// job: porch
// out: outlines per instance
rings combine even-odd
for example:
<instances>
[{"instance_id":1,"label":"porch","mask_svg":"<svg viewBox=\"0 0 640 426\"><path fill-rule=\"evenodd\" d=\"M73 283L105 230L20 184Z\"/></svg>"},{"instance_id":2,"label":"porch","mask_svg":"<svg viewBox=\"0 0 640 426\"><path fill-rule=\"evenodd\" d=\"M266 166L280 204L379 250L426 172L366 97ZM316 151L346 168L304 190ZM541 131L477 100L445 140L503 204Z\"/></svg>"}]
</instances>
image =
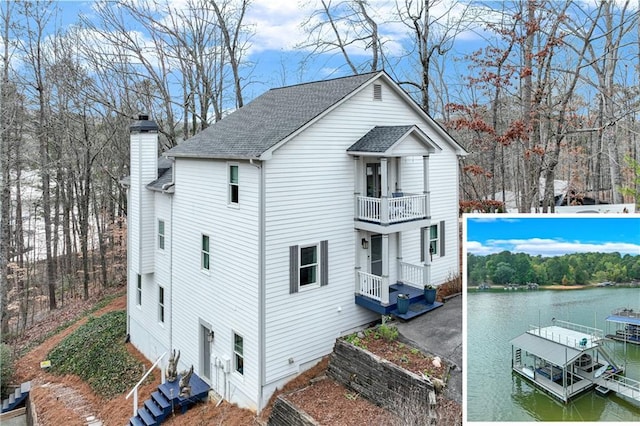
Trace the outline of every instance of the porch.
<instances>
[{"instance_id":1,"label":"porch","mask_svg":"<svg viewBox=\"0 0 640 426\"><path fill-rule=\"evenodd\" d=\"M355 294L355 304L382 315L393 315L404 320L408 320L416 317L442 306L444 304L437 301L430 305L426 304L424 297L424 289L418 288L402 283L397 283L389 286L388 290L389 304L383 304L380 300L361 294ZM404 314L397 313L397 296L400 294L409 294L410 303L408 312Z\"/></svg>"},{"instance_id":2,"label":"porch","mask_svg":"<svg viewBox=\"0 0 640 426\"><path fill-rule=\"evenodd\" d=\"M400 261L398 265L398 281L393 284L389 285L389 277L383 274L382 276L362 271L357 271L357 284L355 300L356 304L373 311L384 315L391 314L406 320L422 314L439 307L443 303L437 302L426 304L424 296L424 285L430 282L429 271L429 265L417 265ZM404 314L397 313L397 298L399 294L408 294L410 302L408 312Z\"/></svg>"}]
</instances>

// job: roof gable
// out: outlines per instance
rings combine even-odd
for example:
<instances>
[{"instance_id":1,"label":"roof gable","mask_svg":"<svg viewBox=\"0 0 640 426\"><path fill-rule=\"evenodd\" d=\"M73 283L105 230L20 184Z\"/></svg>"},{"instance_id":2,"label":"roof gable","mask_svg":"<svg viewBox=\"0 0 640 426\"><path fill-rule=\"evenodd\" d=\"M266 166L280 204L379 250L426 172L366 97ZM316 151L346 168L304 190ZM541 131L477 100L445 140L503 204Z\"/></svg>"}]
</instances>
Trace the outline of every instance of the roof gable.
<instances>
[{"instance_id":1,"label":"roof gable","mask_svg":"<svg viewBox=\"0 0 640 426\"><path fill-rule=\"evenodd\" d=\"M248 104L189 139L166 152L165 155L176 157L229 158L245 159L259 158L263 153L289 137L371 80L377 77L381 73L371 73L298 85L269 90Z\"/></svg>"},{"instance_id":2,"label":"roof gable","mask_svg":"<svg viewBox=\"0 0 640 426\"><path fill-rule=\"evenodd\" d=\"M388 156L420 155L431 154L442 149L431 140L421 129L414 125L406 125L404 126L376 126L350 147L346 151L353 155Z\"/></svg>"}]
</instances>

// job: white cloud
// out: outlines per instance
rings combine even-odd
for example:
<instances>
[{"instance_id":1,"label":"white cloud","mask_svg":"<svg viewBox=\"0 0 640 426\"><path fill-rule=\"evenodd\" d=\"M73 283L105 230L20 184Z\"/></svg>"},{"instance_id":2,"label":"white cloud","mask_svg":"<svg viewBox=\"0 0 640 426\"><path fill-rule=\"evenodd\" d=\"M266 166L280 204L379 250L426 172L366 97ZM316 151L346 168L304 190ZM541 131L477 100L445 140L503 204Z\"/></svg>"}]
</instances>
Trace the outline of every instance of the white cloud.
<instances>
[{"instance_id":1,"label":"white cloud","mask_svg":"<svg viewBox=\"0 0 640 426\"><path fill-rule=\"evenodd\" d=\"M592 243L585 243L578 241L564 241L552 239L530 238L532 239L525 239L487 240L484 245L480 243L474 242L474 251L469 250L471 253L480 255L485 254L495 253L506 250L513 252L527 253L533 256L540 255L545 257L552 256L558 256L573 253L590 253L594 252L607 253L618 252L624 254L640 255L640 245L636 244L620 242ZM468 248L471 242L468 242Z\"/></svg>"}]
</instances>

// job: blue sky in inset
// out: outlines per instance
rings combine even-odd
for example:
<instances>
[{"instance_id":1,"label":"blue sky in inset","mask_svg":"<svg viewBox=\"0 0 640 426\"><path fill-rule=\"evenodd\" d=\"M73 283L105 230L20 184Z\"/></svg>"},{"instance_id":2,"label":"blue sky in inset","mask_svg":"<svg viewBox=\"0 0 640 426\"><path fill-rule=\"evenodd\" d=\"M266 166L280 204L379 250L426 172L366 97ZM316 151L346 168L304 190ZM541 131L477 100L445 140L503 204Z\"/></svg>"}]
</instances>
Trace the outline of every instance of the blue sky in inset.
<instances>
[{"instance_id":1,"label":"blue sky in inset","mask_svg":"<svg viewBox=\"0 0 640 426\"><path fill-rule=\"evenodd\" d=\"M549 215L528 216L512 215L487 215L466 218L466 238L465 245L467 252L477 255L486 255L503 251L527 253L534 256L558 256L571 253L596 252L618 252L622 254L640 255L640 215L565 216Z\"/></svg>"}]
</instances>

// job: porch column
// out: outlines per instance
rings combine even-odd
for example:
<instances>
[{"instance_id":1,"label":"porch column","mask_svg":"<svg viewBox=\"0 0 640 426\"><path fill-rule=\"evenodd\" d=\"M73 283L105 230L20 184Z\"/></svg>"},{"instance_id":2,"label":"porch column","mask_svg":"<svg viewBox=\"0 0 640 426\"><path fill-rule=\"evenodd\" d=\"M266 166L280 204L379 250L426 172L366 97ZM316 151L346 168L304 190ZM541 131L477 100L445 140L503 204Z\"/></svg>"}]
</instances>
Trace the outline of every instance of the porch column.
<instances>
[{"instance_id":1,"label":"porch column","mask_svg":"<svg viewBox=\"0 0 640 426\"><path fill-rule=\"evenodd\" d=\"M360 294L360 282L361 260L360 256L361 244L361 236L359 230L354 229L354 250L355 260L354 265L355 275L354 279L355 283L355 291L354 289L355 294Z\"/></svg>"},{"instance_id":2,"label":"porch column","mask_svg":"<svg viewBox=\"0 0 640 426\"><path fill-rule=\"evenodd\" d=\"M421 237L425 240L423 245L425 250L424 256L425 262L424 260L423 277L423 286L426 285L431 284L431 277L430 275L431 263L430 242L430 227L425 228L425 232L421 232Z\"/></svg>"},{"instance_id":3,"label":"porch column","mask_svg":"<svg viewBox=\"0 0 640 426\"><path fill-rule=\"evenodd\" d=\"M394 235L396 235L396 250L397 256L396 260L397 268L397 275L400 281L402 281L403 280L402 265L401 266L402 260L402 232L398 232Z\"/></svg>"},{"instance_id":4,"label":"porch column","mask_svg":"<svg viewBox=\"0 0 640 426\"><path fill-rule=\"evenodd\" d=\"M395 165L396 183L395 192L402 192L402 183L401 168L401 164L402 158L400 157L395 157Z\"/></svg>"},{"instance_id":5,"label":"porch column","mask_svg":"<svg viewBox=\"0 0 640 426\"><path fill-rule=\"evenodd\" d=\"M380 211L380 224L389 224L388 203L388 163L388 159L385 157L381 157L381 188Z\"/></svg>"},{"instance_id":6,"label":"porch column","mask_svg":"<svg viewBox=\"0 0 640 426\"><path fill-rule=\"evenodd\" d=\"M429 154L423 156L423 194L425 195L424 202L425 204L424 209L426 217L431 218L430 211L430 198L429 175Z\"/></svg>"},{"instance_id":7,"label":"porch column","mask_svg":"<svg viewBox=\"0 0 640 426\"><path fill-rule=\"evenodd\" d=\"M359 200L361 184L360 183L361 176L360 167L360 156L353 156L354 162L354 204L354 215L356 219L359 217Z\"/></svg>"},{"instance_id":8,"label":"porch column","mask_svg":"<svg viewBox=\"0 0 640 426\"><path fill-rule=\"evenodd\" d=\"M381 288L381 301L384 305L389 303L389 234L382 234L382 265Z\"/></svg>"}]
</instances>

